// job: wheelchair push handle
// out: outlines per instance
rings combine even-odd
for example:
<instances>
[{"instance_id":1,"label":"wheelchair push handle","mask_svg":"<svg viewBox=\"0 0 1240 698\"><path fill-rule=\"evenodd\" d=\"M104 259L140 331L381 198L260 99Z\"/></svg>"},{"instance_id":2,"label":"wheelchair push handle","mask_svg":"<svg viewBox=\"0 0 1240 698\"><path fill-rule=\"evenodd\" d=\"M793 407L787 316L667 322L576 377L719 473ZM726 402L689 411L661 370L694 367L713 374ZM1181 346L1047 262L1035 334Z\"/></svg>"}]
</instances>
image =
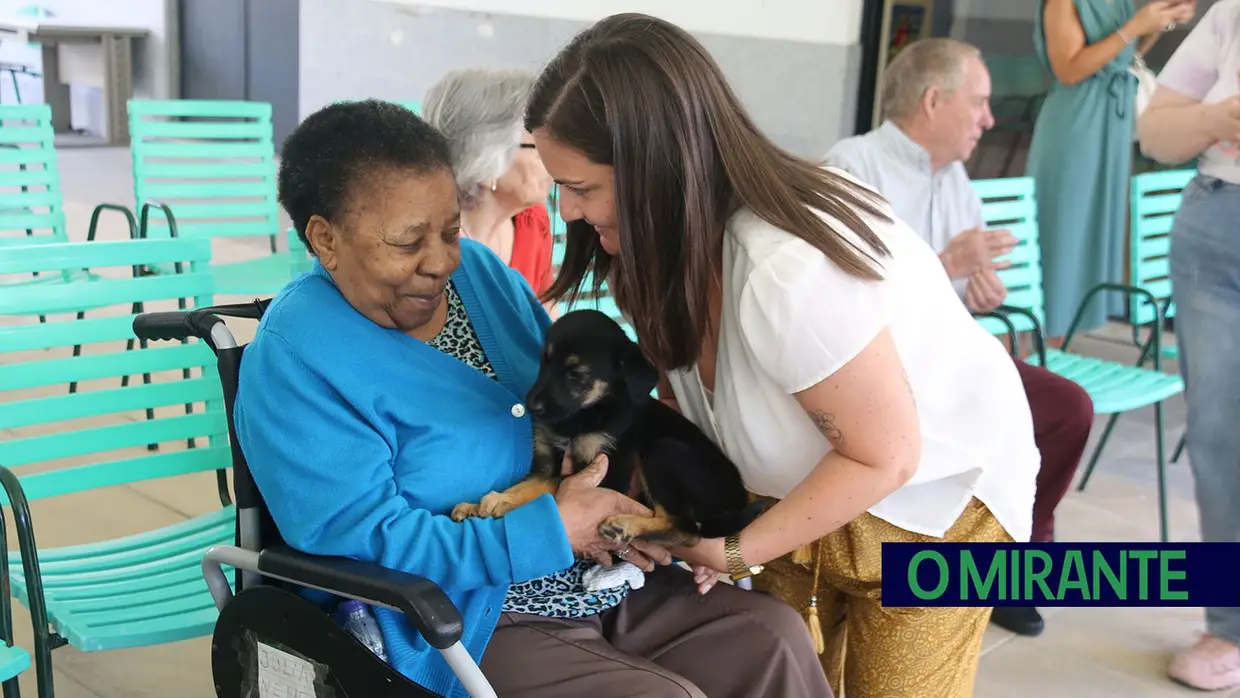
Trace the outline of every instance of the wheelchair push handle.
<instances>
[{"instance_id":1,"label":"wheelchair push handle","mask_svg":"<svg viewBox=\"0 0 1240 698\"><path fill-rule=\"evenodd\" d=\"M191 312L182 311L178 312L155 312L139 314L133 321L133 330L136 337L143 340L177 341L186 339L192 336L199 336L195 327L194 316Z\"/></svg>"},{"instance_id":2,"label":"wheelchair push handle","mask_svg":"<svg viewBox=\"0 0 1240 698\"><path fill-rule=\"evenodd\" d=\"M216 352L237 347L237 342L220 316L260 320L270 300L256 300L251 303L212 306L193 310L141 313L134 318L132 328L136 338L145 341L183 341L191 337L195 337L205 342Z\"/></svg>"}]
</instances>

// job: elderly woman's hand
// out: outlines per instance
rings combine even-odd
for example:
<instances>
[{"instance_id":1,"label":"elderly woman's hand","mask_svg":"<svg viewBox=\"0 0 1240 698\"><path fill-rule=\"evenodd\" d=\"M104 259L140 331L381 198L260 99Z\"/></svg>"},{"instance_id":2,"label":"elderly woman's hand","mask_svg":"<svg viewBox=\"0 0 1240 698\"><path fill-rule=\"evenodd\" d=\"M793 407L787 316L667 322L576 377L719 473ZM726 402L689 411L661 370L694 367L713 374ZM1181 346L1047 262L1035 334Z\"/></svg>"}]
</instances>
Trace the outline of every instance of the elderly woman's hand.
<instances>
[{"instance_id":1,"label":"elderly woman's hand","mask_svg":"<svg viewBox=\"0 0 1240 698\"><path fill-rule=\"evenodd\" d=\"M653 512L638 502L616 491L599 487L607 472L607 458L600 455L592 464L580 472L565 478L560 485L555 498L572 550L577 554L592 557L601 564L608 565L613 564L609 553L617 548L599 536L599 526L604 520L617 515L653 516ZM652 544L641 543L634 547L643 552L647 549L657 547ZM634 557L631 548L629 554L630 561Z\"/></svg>"}]
</instances>

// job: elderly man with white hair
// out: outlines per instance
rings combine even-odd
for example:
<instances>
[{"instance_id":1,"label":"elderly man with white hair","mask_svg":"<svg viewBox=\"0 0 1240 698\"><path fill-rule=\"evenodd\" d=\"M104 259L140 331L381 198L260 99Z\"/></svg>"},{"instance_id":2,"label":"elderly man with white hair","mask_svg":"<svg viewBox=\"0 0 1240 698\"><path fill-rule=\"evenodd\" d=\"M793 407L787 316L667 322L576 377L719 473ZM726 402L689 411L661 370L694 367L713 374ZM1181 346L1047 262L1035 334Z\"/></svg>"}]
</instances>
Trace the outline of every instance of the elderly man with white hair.
<instances>
[{"instance_id":1,"label":"elderly man with white hair","mask_svg":"<svg viewBox=\"0 0 1240 698\"><path fill-rule=\"evenodd\" d=\"M552 240L549 215L544 205L552 183L534 148L532 136L522 128L526 100L535 76L521 70L476 68L450 72L428 91L422 103L423 117L449 140L461 209L462 234L486 245L528 281L536 294L541 295L553 281L551 260Z\"/></svg>"},{"instance_id":2,"label":"elderly man with white hair","mask_svg":"<svg viewBox=\"0 0 1240 698\"><path fill-rule=\"evenodd\" d=\"M896 215L910 225L937 253L964 302L974 312L992 311L1003 302L1007 291L995 272L1002 265L997 259L1011 250L1015 241L1007 230L985 230L981 202L964 167L982 136L994 123L989 107L990 76L977 48L954 39L936 38L916 42L903 49L887 69L883 87L884 123L872 132L839 141L826 156L826 164L845 170L872 186L890 202ZM1054 539L1054 510L1069 488L1086 446L1094 415L1092 400L1079 384L1019 359L1016 363L1030 404L1037 444L1042 456L1033 513L1032 542L1046 542ZM1021 635L1038 635L1043 629L1043 619L1034 607L1002 607L995 609L991 621Z\"/></svg>"}]
</instances>

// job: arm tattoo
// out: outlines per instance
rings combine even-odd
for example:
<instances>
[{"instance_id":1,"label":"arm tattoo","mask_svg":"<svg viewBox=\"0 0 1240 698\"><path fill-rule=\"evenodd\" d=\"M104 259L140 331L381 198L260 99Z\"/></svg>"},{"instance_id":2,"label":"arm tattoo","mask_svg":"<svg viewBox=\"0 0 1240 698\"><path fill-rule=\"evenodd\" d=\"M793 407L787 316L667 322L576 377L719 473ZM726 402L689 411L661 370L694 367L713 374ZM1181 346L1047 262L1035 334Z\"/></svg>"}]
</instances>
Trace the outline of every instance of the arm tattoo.
<instances>
[{"instance_id":1,"label":"arm tattoo","mask_svg":"<svg viewBox=\"0 0 1240 698\"><path fill-rule=\"evenodd\" d=\"M844 435L835 422L835 416L829 413L811 409L808 413L811 419L820 432L824 435L833 446L838 447L844 445L845 441Z\"/></svg>"}]
</instances>

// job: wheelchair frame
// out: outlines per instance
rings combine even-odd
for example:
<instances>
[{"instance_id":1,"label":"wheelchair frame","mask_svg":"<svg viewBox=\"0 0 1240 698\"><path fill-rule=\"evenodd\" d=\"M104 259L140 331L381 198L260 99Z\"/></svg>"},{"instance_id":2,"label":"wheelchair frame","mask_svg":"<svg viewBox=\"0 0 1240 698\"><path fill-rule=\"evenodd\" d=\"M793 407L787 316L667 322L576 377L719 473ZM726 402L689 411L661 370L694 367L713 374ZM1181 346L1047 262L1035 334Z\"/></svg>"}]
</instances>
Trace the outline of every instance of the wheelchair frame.
<instances>
[{"instance_id":1,"label":"wheelchair frame","mask_svg":"<svg viewBox=\"0 0 1240 698\"><path fill-rule=\"evenodd\" d=\"M464 625L458 609L437 584L423 577L348 558L309 555L263 537L279 540L236 437L233 414L244 345L239 345L221 316L259 320L270 300L256 300L251 303L215 306L185 311L143 313L134 318L133 329L138 340L182 341L194 337L206 343L217 357L224 398L234 471L234 498L237 514L237 545L214 546L203 555L202 572L217 608L222 612L235 596L223 566L236 570L237 596L273 580L403 612L422 637L441 654L471 698L496 698L496 693L460 641ZM217 690L221 690L217 674Z\"/></svg>"}]
</instances>

